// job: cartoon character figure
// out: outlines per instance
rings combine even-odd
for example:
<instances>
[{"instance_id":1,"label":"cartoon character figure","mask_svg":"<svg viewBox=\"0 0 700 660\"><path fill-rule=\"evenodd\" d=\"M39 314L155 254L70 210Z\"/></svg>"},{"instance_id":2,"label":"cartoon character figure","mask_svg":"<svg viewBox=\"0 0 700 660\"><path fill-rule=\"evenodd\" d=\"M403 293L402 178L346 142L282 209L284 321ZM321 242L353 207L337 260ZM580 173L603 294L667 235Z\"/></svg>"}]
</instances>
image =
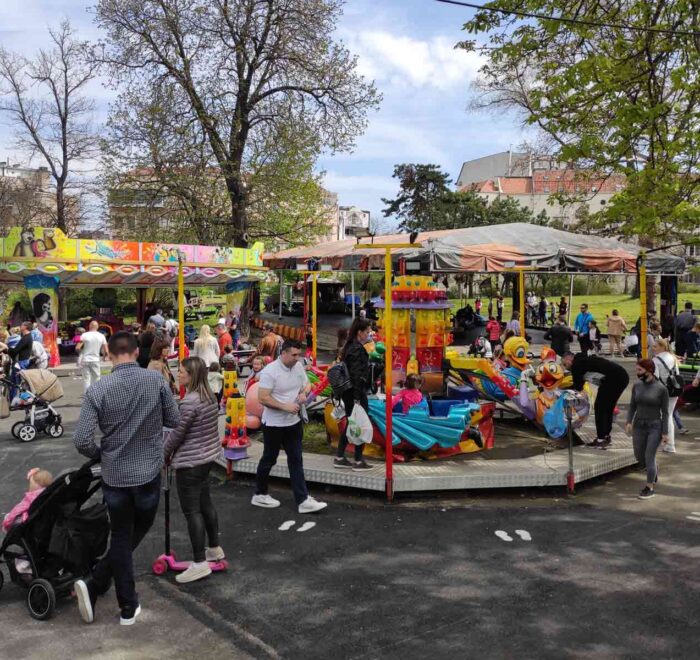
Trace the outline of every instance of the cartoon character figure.
<instances>
[{"instance_id":1,"label":"cartoon character figure","mask_svg":"<svg viewBox=\"0 0 700 660\"><path fill-rule=\"evenodd\" d=\"M541 363L538 367L535 373L535 381L540 390L535 401L536 411L536 420L541 424L543 423L544 415L553 405L556 401L560 394L559 388L564 376L564 370L556 361L548 360Z\"/></svg>"},{"instance_id":2,"label":"cartoon character figure","mask_svg":"<svg viewBox=\"0 0 700 660\"><path fill-rule=\"evenodd\" d=\"M513 386L518 386L522 378L523 372L530 364L531 362L527 355L529 347L528 341L521 337L510 337L505 343L503 348L505 357L509 366L501 372L510 382Z\"/></svg>"},{"instance_id":3,"label":"cartoon character figure","mask_svg":"<svg viewBox=\"0 0 700 660\"><path fill-rule=\"evenodd\" d=\"M38 293L32 300L33 311L37 322L42 328L51 328L53 324L53 318L51 312L51 299L49 295L45 293Z\"/></svg>"},{"instance_id":4,"label":"cartoon character figure","mask_svg":"<svg viewBox=\"0 0 700 660\"><path fill-rule=\"evenodd\" d=\"M45 229L43 239L35 239L34 228L26 228L21 231L20 242L16 245L13 256L18 257L46 257L50 251L56 248L56 244L54 240L55 233L53 229Z\"/></svg>"}]
</instances>

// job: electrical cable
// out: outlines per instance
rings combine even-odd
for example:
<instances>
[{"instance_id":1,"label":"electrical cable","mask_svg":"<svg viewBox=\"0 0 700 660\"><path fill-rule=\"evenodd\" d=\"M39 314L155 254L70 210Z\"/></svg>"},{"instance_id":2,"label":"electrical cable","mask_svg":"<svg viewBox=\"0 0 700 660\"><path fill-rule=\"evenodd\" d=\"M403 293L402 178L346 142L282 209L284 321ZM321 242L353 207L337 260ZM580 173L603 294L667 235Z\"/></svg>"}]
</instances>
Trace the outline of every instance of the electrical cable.
<instances>
[{"instance_id":1,"label":"electrical cable","mask_svg":"<svg viewBox=\"0 0 700 660\"><path fill-rule=\"evenodd\" d=\"M594 27L602 27L646 33L652 33L696 37L700 37L700 32L696 31L681 30L677 30L666 28L662 28L626 25L626 24L600 22L583 19L554 16L537 13L527 12L519 10L485 6L461 0L435 0L436 2L465 7L477 10L516 16L523 18L527 18Z\"/></svg>"}]
</instances>

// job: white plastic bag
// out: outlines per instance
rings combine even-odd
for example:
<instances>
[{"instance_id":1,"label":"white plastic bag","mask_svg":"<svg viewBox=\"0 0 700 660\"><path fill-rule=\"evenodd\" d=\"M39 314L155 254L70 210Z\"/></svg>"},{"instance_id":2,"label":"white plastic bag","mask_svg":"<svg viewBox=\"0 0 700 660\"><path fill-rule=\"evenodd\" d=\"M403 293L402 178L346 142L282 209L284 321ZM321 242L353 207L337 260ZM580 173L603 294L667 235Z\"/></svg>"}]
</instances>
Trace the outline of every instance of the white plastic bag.
<instances>
[{"instance_id":1,"label":"white plastic bag","mask_svg":"<svg viewBox=\"0 0 700 660\"><path fill-rule=\"evenodd\" d=\"M353 444L358 445L371 442L373 437L373 428L370 420L366 412L361 406L356 404L347 422L347 437L349 442Z\"/></svg>"}]
</instances>

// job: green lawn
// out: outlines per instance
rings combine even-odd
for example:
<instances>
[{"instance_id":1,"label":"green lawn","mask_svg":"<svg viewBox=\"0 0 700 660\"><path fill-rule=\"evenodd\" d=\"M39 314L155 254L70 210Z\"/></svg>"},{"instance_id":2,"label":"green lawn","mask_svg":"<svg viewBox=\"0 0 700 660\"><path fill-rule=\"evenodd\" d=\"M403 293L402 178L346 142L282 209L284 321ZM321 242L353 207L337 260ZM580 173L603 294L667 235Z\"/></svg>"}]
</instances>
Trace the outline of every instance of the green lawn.
<instances>
[{"instance_id":1,"label":"green lawn","mask_svg":"<svg viewBox=\"0 0 700 660\"><path fill-rule=\"evenodd\" d=\"M630 326L634 324L639 316L639 299L633 299L628 295L618 294L610 295L590 295L574 296L571 318L572 325L581 304L587 303L591 312L596 320L604 323L606 315L610 315L613 309L617 309L620 314ZM678 298L679 305L681 309L686 301L691 301L696 309L700 308L700 293L693 293L689 294L681 293ZM504 320L510 319L511 315L512 304L510 299L505 299L504 314ZM454 306L455 310L459 308L460 301L456 299L449 300ZM487 300L485 300L483 312L486 313ZM605 325L600 326L605 332ZM560 299L555 297L555 303Z\"/></svg>"}]
</instances>

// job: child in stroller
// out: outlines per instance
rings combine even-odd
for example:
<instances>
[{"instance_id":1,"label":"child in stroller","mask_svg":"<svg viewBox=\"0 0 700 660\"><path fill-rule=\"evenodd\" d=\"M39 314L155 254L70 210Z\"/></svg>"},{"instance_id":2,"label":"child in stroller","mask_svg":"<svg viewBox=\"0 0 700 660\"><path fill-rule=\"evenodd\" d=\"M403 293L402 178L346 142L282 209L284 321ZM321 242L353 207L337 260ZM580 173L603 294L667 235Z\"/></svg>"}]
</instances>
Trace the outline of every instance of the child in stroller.
<instances>
[{"instance_id":1,"label":"child in stroller","mask_svg":"<svg viewBox=\"0 0 700 660\"><path fill-rule=\"evenodd\" d=\"M26 414L24 420L16 422L12 427L11 431L13 436L25 442L32 442L36 437L38 432L43 432L54 438L60 438L63 434L62 417L51 404L63 396L63 389L57 376L49 370L39 369L27 369L16 372L19 386L10 403L9 411L24 410ZM4 376L0 376L0 381L10 392L16 386L13 380Z\"/></svg>"},{"instance_id":2,"label":"child in stroller","mask_svg":"<svg viewBox=\"0 0 700 660\"><path fill-rule=\"evenodd\" d=\"M70 594L75 580L88 574L96 561L106 550L109 531L109 525L106 507L102 502L85 506L101 486L101 471L94 461L90 461L77 470L70 471L59 476L35 498L29 507L26 519L15 522L0 546L0 563L6 563L12 582L27 587L27 607L31 616L39 620L49 619L55 611L57 597ZM0 590L5 580L0 570ZM18 562L23 571L18 571Z\"/></svg>"}]
</instances>

